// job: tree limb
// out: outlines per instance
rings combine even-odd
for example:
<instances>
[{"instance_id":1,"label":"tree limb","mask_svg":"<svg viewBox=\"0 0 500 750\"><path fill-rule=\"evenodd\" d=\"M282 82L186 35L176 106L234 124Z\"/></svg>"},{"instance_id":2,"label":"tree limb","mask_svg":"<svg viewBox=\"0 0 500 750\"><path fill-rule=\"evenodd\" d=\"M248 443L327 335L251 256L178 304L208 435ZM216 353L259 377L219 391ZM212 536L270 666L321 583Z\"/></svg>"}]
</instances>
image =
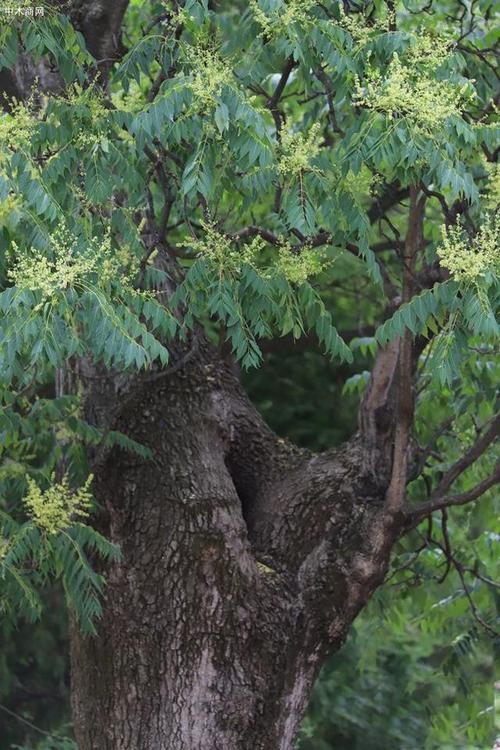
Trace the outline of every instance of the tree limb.
<instances>
[{"instance_id":1,"label":"tree limb","mask_svg":"<svg viewBox=\"0 0 500 750\"><path fill-rule=\"evenodd\" d=\"M406 328L400 340L399 353L399 381L397 415L394 442L394 452L391 479L387 493L387 507L393 511L399 510L405 497L408 469L408 449L414 410L413 387L414 360L413 351L413 338L410 330ZM414 186L410 190L410 205L409 224L404 253L403 288L402 302L407 303L412 299L414 287L414 273L417 254L422 246L425 199L421 195L418 187Z\"/></svg>"},{"instance_id":2,"label":"tree limb","mask_svg":"<svg viewBox=\"0 0 500 750\"><path fill-rule=\"evenodd\" d=\"M500 430L500 413L498 413L487 423L474 443L450 468L443 476L440 481L433 496L440 496L444 495L458 477L480 457L485 451L497 438Z\"/></svg>"},{"instance_id":3,"label":"tree limb","mask_svg":"<svg viewBox=\"0 0 500 750\"><path fill-rule=\"evenodd\" d=\"M500 483L500 462L498 462L495 471L469 491L459 494L444 496L435 496L428 502L409 508L407 514L411 522L412 527L421 520L430 514L436 511L455 506L464 505L478 499L488 490Z\"/></svg>"}]
</instances>

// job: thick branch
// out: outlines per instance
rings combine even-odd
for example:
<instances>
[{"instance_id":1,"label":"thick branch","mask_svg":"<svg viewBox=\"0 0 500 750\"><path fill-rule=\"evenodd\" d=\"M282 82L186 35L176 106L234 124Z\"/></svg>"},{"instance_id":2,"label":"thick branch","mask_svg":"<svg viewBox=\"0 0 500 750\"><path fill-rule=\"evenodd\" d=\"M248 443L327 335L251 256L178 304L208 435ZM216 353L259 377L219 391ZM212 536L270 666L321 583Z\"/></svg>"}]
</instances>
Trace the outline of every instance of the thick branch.
<instances>
[{"instance_id":1,"label":"thick branch","mask_svg":"<svg viewBox=\"0 0 500 750\"><path fill-rule=\"evenodd\" d=\"M120 58L124 50L121 43L121 28L123 17L128 5L128 0L116 0L112 3L104 3L99 0L73 0L68 15L72 23L84 36L87 48L95 59L99 70L101 81L105 82L113 63ZM63 11L67 4L63 3Z\"/></svg>"},{"instance_id":2,"label":"thick branch","mask_svg":"<svg viewBox=\"0 0 500 750\"><path fill-rule=\"evenodd\" d=\"M393 463L391 479L387 494L387 507L392 510L398 510L401 506L405 497L408 469L408 449L414 410L413 395L413 379L414 365L412 332L406 328L400 340L399 353L399 382L397 415L395 431ZM410 191L410 207L409 224L404 253L403 287L402 302L407 303L412 299L414 288L414 278L417 252L421 249L423 234L423 223L425 200L420 196L418 187L412 187Z\"/></svg>"}]
</instances>

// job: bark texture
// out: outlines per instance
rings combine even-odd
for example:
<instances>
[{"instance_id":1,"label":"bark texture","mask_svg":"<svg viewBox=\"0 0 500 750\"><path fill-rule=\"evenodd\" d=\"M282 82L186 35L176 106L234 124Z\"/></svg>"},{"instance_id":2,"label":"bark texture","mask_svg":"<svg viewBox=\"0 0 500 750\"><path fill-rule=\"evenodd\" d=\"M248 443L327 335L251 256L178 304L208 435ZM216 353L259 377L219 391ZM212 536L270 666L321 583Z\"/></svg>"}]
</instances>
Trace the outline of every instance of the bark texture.
<instances>
[{"instance_id":1,"label":"bark texture","mask_svg":"<svg viewBox=\"0 0 500 750\"><path fill-rule=\"evenodd\" d=\"M129 397L114 426L152 449L154 460L141 460L116 450L98 463L96 485L103 507L102 530L123 548L123 561L108 566L105 611L96 638L83 637L75 627L72 634L73 709L76 734L80 750L291 750L318 670L328 653L339 647L352 620L384 577L391 545L399 530L398 518L383 510L385 483L380 484L367 469L368 447L361 433L338 451L317 455L297 448L276 437L261 420L228 365L204 344L185 368L153 383L137 383L137 396ZM108 405L120 397L121 381L110 377L87 379L88 418L97 419L100 393Z\"/></svg>"}]
</instances>

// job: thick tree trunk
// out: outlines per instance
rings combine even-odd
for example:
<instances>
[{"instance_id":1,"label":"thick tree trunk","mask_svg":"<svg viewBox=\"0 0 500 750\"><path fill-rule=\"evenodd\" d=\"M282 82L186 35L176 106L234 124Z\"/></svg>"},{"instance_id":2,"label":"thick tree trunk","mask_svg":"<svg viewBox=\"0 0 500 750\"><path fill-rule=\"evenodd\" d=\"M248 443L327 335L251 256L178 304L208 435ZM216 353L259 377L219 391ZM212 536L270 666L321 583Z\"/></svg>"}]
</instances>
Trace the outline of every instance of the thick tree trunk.
<instances>
[{"instance_id":1,"label":"thick tree trunk","mask_svg":"<svg viewBox=\"0 0 500 750\"><path fill-rule=\"evenodd\" d=\"M72 640L73 705L76 730L80 750L138 750L214 748L289 748L298 726L318 661L299 651L294 597L282 575L260 571L251 553L241 503L225 461L225 438L214 414L207 385L199 382L200 371L189 377L178 377L166 387L131 404L120 428L154 449L155 460L140 464L126 455L113 455L99 473L99 493L107 510L110 537L122 545L124 561L109 568L105 616L99 627L99 638L83 638L75 629Z\"/></svg>"},{"instance_id":2,"label":"thick tree trunk","mask_svg":"<svg viewBox=\"0 0 500 750\"><path fill-rule=\"evenodd\" d=\"M102 529L123 550L123 559L106 570L106 597L97 637L83 637L76 626L72 633L72 684L75 730L80 750L291 750L317 673L327 653L338 648L353 617L383 578L394 524L384 524L383 543L373 515L380 510L380 493L366 478L359 485L359 440L334 455L315 456L278 440L262 422L226 366L203 353L183 371L142 386L140 397L128 400L117 427L153 450L154 460L144 461L116 451L97 469L96 491L106 511ZM89 415L96 421L99 399L95 393L88 393ZM100 383L101 393L109 403L110 395Z\"/></svg>"}]
</instances>

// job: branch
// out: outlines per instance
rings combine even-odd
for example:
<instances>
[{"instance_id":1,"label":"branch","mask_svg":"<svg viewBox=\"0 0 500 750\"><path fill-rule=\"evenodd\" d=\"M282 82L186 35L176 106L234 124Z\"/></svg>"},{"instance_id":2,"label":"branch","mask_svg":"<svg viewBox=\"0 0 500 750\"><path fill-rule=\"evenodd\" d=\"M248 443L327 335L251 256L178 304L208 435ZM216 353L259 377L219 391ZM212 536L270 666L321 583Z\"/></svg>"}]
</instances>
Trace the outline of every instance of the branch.
<instances>
[{"instance_id":1,"label":"branch","mask_svg":"<svg viewBox=\"0 0 500 750\"><path fill-rule=\"evenodd\" d=\"M388 185L383 195L374 202L368 213L368 217L371 225L381 218L392 208L402 201L409 197L409 189L399 187L399 183L395 182Z\"/></svg>"},{"instance_id":2,"label":"branch","mask_svg":"<svg viewBox=\"0 0 500 750\"><path fill-rule=\"evenodd\" d=\"M99 74L99 81L101 85L106 86L108 76L113 63L119 60L125 49L121 43L121 27L124 15L128 4L128 0L119 0L110 4L105 4L94 0L86 3L73 3L68 15L75 28L83 34L88 50L95 59Z\"/></svg>"},{"instance_id":3,"label":"branch","mask_svg":"<svg viewBox=\"0 0 500 750\"><path fill-rule=\"evenodd\" d=\"M328 106L329 118L333 132L337 133L344 137L345 134L338 124L334 106L332 82L329 77L321 67L314 71L314 74L323 85L325 89L325 95L327 100Z\"/></svg>"},{"instance_id":4,"label":"branch","mask_svg":"<svg viewBox=\"0 0 500 750\"><path fill-rule=\"evenodd\" d=\"M384 291L387 299L392 300L398 297L398 290L392 281L384 264L380 260L378 264L383 283ZM356 245L352 243L347 243L346 247L347 251L359 258L360 254ZM381 243L377 243L378 251L388 249L388 243L383 242ZM375 252L374 248L371 249Z\"/></svg>"},{"instance_id":5,"label":"branch","mask_svg":"<svg viewBox=\"0 0 500 750\"><path fill-rule=\"evenodd\" d=\"M406 512L411 522L412 528L424 518L433 512L455 506L465 505L478 499L488 490L500 483L500 462L498 462L494 472L470 490L466 492L459 494L444 496L434 496L429 502L421 504L411 508Z\"/></svg>"},{"instance_id":6,"label":"branch","mask_svg":"<svg viewBox=\"0 0 500 750\"><path fill-rule=\"evenodd\" d=\"M390 484L387 493L387 507L393 511L399 510L404 500L408 473L408 449L414 410L413 385L414 362L412 332L406 328L400 340L399 353L399 379L397 412L394 441L393 465ZM414 287L414 274L417 254L422 246L425 199L420 194L419 188L415 186L410 189L410 209L408 230L404 253L403 286L402 302L407 303L412 299Z\"/></svg>"},{"instance_id":7,"label":"branch","mask_svg":"<svg viewBox=\"0 0 500 750\"><path fill-rule=\"evenodd\" d=\"M283 113L279 110L278 105L291 73L296 64L292 54L287 60L279 81L273 94L267 101L267 106L273 117L275 124L276 134L279 141L280 133L284 120Z\"/></svg>"},{"instance_id":8,"label":"branch","mask_svg":"<svg viewBox=\"0 0 500 750\"><path fill-rule=\"evenodd\" d=\"M456 570L461 582L464 593L469 603L473 617L492 636L497 637L500 633L495 632L493 628L484 620L473 600L469 589L465 580L465 573L468 573L477 579L482 581L493 588L500 588L500 585L479 573L476 568L465 567L457 558L453 552L447 526L447 514L445 509L442 510L442 527L443 543L432 537L432 517L428 516L429 524L428 532L421 547L419 547L419 552L423 547L427 547L432 550L433 546L438 548L443 554L445 558L445 571L439 576L432 576L439 584L443 583L452 568ZM417 558L413 558L412 563Z\"/></svg>"},{"instance_id":9,"label":"branch","mask_svg":"<svg viewBox=\"0 0 500 750\"><path fill-rule=\"evenodd\" d=\"M359 411L359 429L365 448L365 467L383 486L386 481L388 507L395 511L402 503L402 489L406 487L407 461L406 456L413 413L413 378L415 363L411 334L407 331L402 340L395 338L385 347L380 349ZM406 300L410 299L413 291L413 270L416 254L422 245L422 229L424 202L413 187L411 201L409 225L405 246L405 268L403 282L403 293ZM387 478L387 472L392 463L392 472ZM395 298L393 304L399 304L400 299Z\"/></svg>"},{"instance_id":10,"label":"branch","mask_svg":"<svg viewBox=\"0 0 500 750\"><path fill-rule=\"evenodd\" d=\"M484 426L479 436L472 446L457 460L443 476L427 502L414 506L407 505L404 509L407 520L406 528L411 529L427 516L437 510L449 507L467 504L479 498L489 489L497 484L500 480L500 462L497 463L495 470L492 474L467 492L451 495L446 494L454 482L461 474L481 457L498 436L500 429L500 413L498 413Z\"/></svg>"},{"instance_id":11,"label":"branch","mask_svg":"<svg viewBox=\"0 0 500 750\"><path fill-rule=\"evenodd\" d=\"M360 434L365 447L366 461L366 469L375 475L377 469L382 468L388 464L392 443L395 406L395 391L397 384L397 379L399 352L399 338L395 339L379 350L370 378L369 382L361 403L358 417ZM386 458L381 462L380 457Z\"/></svg>"},{"instance_id":12,"label":"branch","mask_svg":"<svg viewBox=\"0 0 500 750\"><path fill-rule=\"evenodd\" d=\"M482 455L488 447L498 436L500 429L500 413L497 413L483 428L480 435L473 445L469 448L461 458L454 463L441 479L433 495L442 496L451 486L456 479Z\"/></svg>"},{"instance_id":13,"label":"branch","mask_svg":"<svg viewBox=\"0 0 500 750\"><path fill-rule=\"evenodd\" d=\"M229 236L235 241L243 240L257 236L259 236L270 244L277 246L280 244L278 236L264 228L253 225L251 225L234 232Z\"/></svg>"}]
</instances>

